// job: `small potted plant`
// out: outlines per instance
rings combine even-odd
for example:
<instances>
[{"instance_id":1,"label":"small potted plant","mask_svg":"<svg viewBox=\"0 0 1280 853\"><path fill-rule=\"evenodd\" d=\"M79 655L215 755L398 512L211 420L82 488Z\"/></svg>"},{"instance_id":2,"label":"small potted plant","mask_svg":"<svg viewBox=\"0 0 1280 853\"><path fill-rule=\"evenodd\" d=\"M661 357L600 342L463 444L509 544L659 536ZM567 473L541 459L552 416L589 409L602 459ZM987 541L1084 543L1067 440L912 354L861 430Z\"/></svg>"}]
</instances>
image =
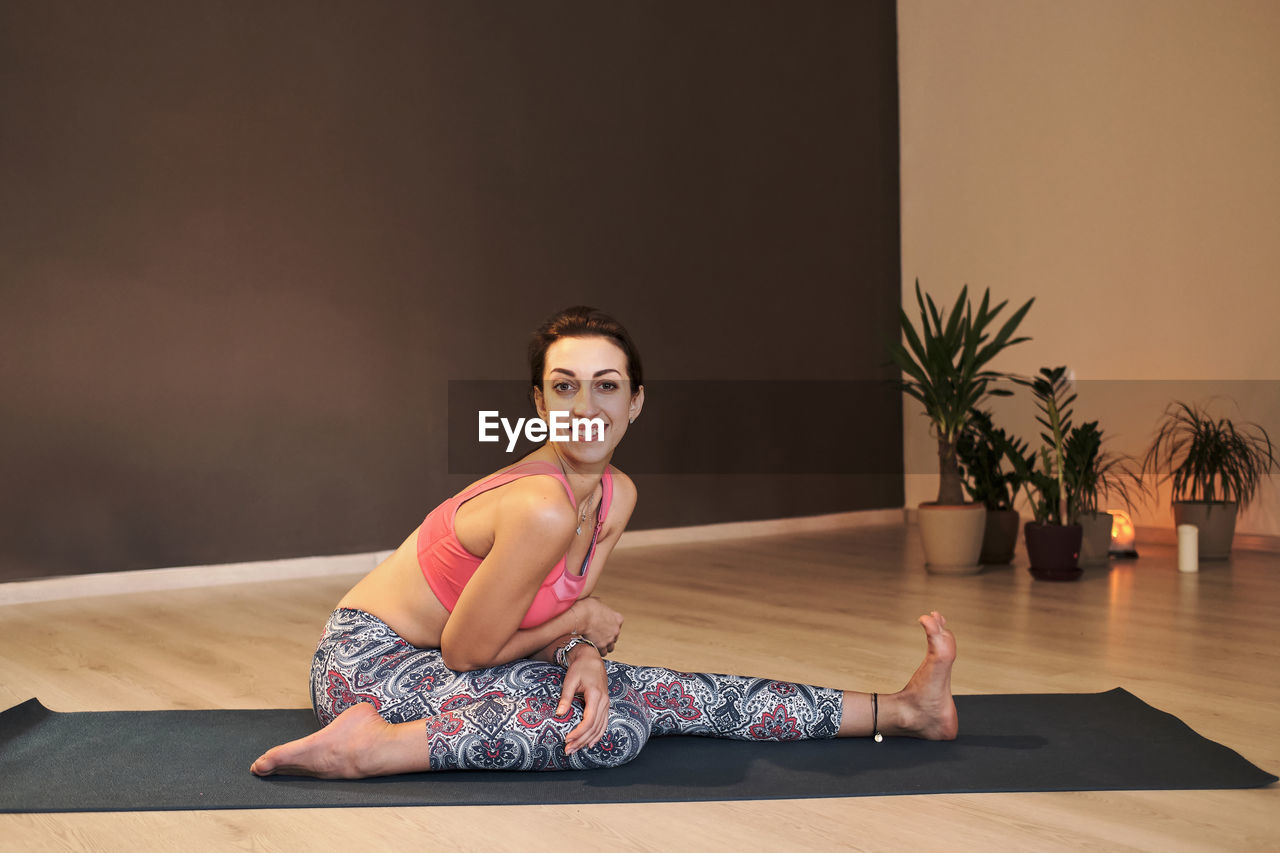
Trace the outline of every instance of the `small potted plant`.
<instances>
[{"instance_id":1,"label":"small potted plant","mask_svg":"<svg viewBox=\"0 0 1280 853\"><path fill-rule=\"evenodd\" d=\"M994 427L991 412L975 409L971 414L969 425L958 441L957 451L965 473L965 487L972 499L983 503L987 510L985 527L979 561L986 566L1011 563L1015 550L1020 518L1013 506L1017 494L1025 480L1017 471L1034 469L1035 453L1027 454L1028 446L1023 440L1008 436L1004 430ZM1011 460L1015 458L1022 462L1021 466Z\"/></svg>"},{"instance_id":2,"label":"small potted plant","mask_svg":"<svg viewBox=\"0 0 1280 853\"><path fill-rule=\"evenodd\" d=\"M1069 496L1068 501L1077 507L1077 520L1083 529L1079 562L1080 567L1108 564L1113 520L1111 513L1099 510L1099 498L1105 496L1118 498L1132 514L1131 487L1142 492L1142 482L1135 469L1136 460L1126 455L1116 455L1102 448L1103 434L1095 420L1073 428L1064 441L1065 468L1064 484Z\"/></svg>"},{"instance_id":3,"label":"small potted plant","mask_svg":"<svg viewBox=\"0 0 1280 853\"><path fill-rule=\"evenodd\" d=\"M1066 486L1066 437L1071 431L1071 404L1076 398L1065 376L1066 366L1040 369L1040 376L1031 379L1015 377L1014 381L1030 388L1042 413L1037 419L1048 431L1040 434L1045 443L1039 450L1043 470L1037 471L1015 462L1026 482L1027 495L1035 518L1024 526L1024 536L1030 562L1029 570L1034 577L1044 580L1076 580L1082 573L1078 561L1083 530L1076 519L1078 512L1078 496L1070 493Z\"/></svg>"},{"instance_id":4,"label":"small potted plant","mask_svg":"<svg viewBox=\"0 0 1280 853\"><path fill-rule=\"evenodd\" d=\"M991 307L988 289L975 313L963 287L949 315L939 312L931 298L923 296L917 279L915 290L920 313L919 333L904 309L900 311L901 330L907 346L896 340L889 345L890 358L906 375L898 387L922 403L938 445L940 483L937 501L919 504L920 528L928 570L943 573L974 573L982 569L979 561L986 510L982 503L965 503L956 446L972 412L988 395L1007 396L1012 392L990 386L1006 375L985 368L1005 348L1030 339L1011 337L1035 300L1030 300L1008 318L992 338L987 330L1007 302Z\"/></svg>"},{"instance_id":5,"label":"small potted plant","mask_svg":"<svg viewBox=\"0 0 1280 853\"><path fill-rule=\"evenodd\" d=\"M1175 525L1192 523L1198 527L1199 555L1200 559L1227 559L1230 553L1238 510L1250 504L1262 477L1276 469L1275 449L1266 430L1256 423L1244 423L1239 428L1229 419L1214 419L1204 408L1176 401L1167 407L1142 464L1142 473L1153 472L1157 478L1156 487L1172 478L1172 495Z\"/></svg>"}]
</instances>

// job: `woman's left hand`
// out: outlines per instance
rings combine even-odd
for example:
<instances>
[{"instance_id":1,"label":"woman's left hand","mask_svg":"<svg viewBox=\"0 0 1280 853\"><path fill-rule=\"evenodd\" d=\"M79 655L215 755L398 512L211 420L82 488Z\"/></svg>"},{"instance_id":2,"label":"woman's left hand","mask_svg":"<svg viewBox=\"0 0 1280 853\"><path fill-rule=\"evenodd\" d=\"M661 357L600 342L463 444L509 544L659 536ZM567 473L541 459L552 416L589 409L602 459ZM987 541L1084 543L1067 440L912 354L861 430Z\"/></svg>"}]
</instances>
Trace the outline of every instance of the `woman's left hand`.
<instances>
[{"instance_id":1,"label":"woman's left hand","mask_svg":"<svg viewBox=\"0 0 1280 853\"><path fill-rule=\"evenodd\" d=\"M606 605L593 595L575 602L568 613L576 619L574 630L582 634L595 645L602 655L606 655L614 650L623 622L622 615Z\"/></svg>"},{"instance_id":2,"label":"woman's left hand","mask_svg":"<svg viewBox=\"0 0 1280 853\"><path fill-rule=\"evenodd\" d=\"M582 645L571 651L571 659L563 681L562 694L556 712L557 717L569 713L574 696L582 695L584 702L583 720L566 736L565 753L571 754L581 749L593 746L601 740L607 727L609 706L608 680L604 662L596 651L589 646Z\"/></svg>"}]
</instances>

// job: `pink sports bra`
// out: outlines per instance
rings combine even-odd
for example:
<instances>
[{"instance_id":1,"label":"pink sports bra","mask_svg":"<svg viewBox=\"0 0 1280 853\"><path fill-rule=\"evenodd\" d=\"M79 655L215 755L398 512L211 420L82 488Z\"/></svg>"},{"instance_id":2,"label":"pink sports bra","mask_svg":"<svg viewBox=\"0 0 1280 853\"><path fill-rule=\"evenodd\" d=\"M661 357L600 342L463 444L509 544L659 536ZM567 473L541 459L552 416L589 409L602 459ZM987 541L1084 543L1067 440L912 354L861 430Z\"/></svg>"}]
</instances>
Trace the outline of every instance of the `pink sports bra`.
<instances>
[{"instance_id":1,"label":"pink sports bra","mask_svg":"<svg viewBox=\"0 0 1280 853\"><path fill-rule=\"evenodd\" d=\"M418 560L425 579L440 602L451 612L466 584L484 559L467 551L458 540L454 530L455 516L461 504L475 496L523 477L538 474L551 474L563 484L571 504L575 504L571 487L558 466L542 461L532 461L519 464L489 477L441 504L426 517L418 532ZM612 500L613 486L611 475L607 468L602 478L603 491L591 542L579 574L567 572L565 556L561 559L545 578L519 627L523 629L540 625L569 609L582 592L600 531L605 520Z\"/></svg>"}]
</instances>

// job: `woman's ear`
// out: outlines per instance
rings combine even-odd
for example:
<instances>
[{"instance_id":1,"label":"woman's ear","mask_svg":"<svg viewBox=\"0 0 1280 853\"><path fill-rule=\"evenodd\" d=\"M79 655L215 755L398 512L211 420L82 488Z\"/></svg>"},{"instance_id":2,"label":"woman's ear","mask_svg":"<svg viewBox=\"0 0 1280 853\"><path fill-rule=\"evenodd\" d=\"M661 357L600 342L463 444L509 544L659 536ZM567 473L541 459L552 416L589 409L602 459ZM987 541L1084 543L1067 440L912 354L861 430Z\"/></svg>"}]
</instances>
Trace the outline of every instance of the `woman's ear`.
<instances>
[{"instance_id":1,"label":"woman's ear","mask_svg":"<svg viewBox=\"0 0 1280 853\"><path fill-rule=\"evenodd\" d=\"M545 421L547 420L547 414L542 389L540 388L533 388L531 394L531 399L534 405L537 414L539 418Z\"/></svg>"},{"instance_id":2,"label":"woman's ear","mask_svg":"<svg viewBox=\"0 0 1280 853\"><path fill-rule=\"evenodd\" d=\"M628 415L630 423L633 423L639 415L643 407L644 399L644 387L642 384L632 397L629 407Z\"/></svg>"}]
</instances>

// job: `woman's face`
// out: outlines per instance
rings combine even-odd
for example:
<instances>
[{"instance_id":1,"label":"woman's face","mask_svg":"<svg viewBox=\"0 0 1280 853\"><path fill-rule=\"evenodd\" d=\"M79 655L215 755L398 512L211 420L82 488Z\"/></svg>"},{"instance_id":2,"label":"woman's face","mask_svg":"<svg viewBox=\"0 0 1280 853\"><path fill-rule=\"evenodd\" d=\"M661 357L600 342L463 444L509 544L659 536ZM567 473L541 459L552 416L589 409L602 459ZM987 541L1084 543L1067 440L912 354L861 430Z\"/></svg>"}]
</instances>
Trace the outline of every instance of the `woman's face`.
<instances>
[{"instance_id":1,"label":"woman's face","mask_svg":"<svg viewBox=\"0 0 1280 853\"><path fill-rule=\"evenodd\" d=\"M581 429L577 441L555 442L561 455L585 463L607 461L625 433L630 420L638 416L643 403L643 387L632 395L627 374L626 354L611 339L599 336L561 338L550 345L547 351L541 389L534 394L539 416L550 423L553 412L566 412L570 425L573 419L599 419L603 424L603 436L596 430Z\"/></svg>"}]
</instances>

